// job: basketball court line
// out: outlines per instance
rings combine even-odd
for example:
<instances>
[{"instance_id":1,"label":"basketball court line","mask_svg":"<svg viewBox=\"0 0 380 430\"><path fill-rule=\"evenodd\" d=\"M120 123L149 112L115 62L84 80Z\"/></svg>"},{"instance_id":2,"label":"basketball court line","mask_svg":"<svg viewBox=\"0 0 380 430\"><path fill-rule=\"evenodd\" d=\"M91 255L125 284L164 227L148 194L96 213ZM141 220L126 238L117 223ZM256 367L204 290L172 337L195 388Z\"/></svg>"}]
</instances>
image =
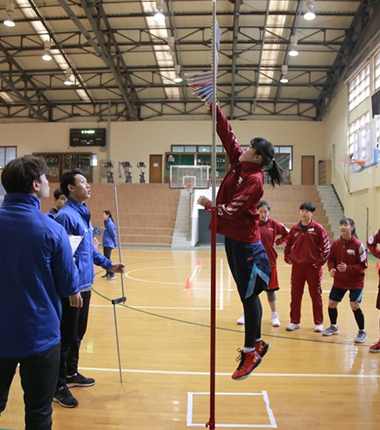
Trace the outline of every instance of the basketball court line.
<instances>
[{"instance_id":1,"label":"basketball court line","mask_svg":"<svg viewBox=\"0 0 380 430\"><path fill-rule=\"evenodd\" d=\"M272 409L270 408L270 404L268 395L266 391L262 391L261 393L230 393L216 392L215 395L218 396L262 396L266 407L270 424L269 425L263 424L223 424L218 422L215 427L240 428L277 428L277 426ZM188 392L187 413L187 427L203 427L206 425L203 423L193 423L193 401L194 395L209 395L209 392Z\"/></svg>"}]
</instances>

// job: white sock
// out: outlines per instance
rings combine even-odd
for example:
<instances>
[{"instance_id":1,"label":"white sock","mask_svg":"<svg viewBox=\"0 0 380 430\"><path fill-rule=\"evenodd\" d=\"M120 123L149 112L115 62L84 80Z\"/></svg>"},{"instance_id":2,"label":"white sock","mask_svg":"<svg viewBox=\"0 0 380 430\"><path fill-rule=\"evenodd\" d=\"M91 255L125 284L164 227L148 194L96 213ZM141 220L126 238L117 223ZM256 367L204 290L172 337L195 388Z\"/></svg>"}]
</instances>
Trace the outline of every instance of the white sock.
<instances>
[{"instance_id":1,"label":"white sock","mask_svg":"<svg viewBox=\"0 0 380 430\"><path fill-rule=\"evenodd\" d=\"M243 350L243 352L248 353L246 352L251 352L255 351L255 348L249 347L244 347Z\"/></svg>"}]
</instances>

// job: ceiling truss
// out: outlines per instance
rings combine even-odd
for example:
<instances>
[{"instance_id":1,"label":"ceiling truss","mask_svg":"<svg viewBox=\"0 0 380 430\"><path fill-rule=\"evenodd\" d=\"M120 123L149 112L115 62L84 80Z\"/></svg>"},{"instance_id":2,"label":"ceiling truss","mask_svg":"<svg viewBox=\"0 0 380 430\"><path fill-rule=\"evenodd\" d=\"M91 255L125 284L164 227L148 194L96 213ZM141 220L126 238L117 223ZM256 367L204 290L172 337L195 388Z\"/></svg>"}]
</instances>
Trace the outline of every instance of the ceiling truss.
<instances>
[{"instance_id":1,"label":"ceiling truss","mask_svg":"<svg viewBox=\"0 0 380 430\"><path fill-rule=\"evenodd\" d=\"M0 92L10 95L12 103L0 97L0 121L36 121L97 120L127 121L158 119L186 119L189 115L202 119L207 117L203 104L193 96L185 83L168 83L163 80L153 53L167 53L168 41L153 34L147 22L151 15L143 12L138 1L125 1L51 0L50 4L28 1L51 38L51 50L58 50L67 62L76 78L75 85L69 87L64 84L65 76L56 63L42 64L40 59L44 44L29 23L34 20L17 10L15 31L9 32L2 24L0 30ZM218 11L219 24L222 32L218 72L218 98L232 119L249 119L256 116L310 120L322 120L338 87L351 71L360 46L361 51L380 36L373 30L375 21L380 22L379 0L331 1L337 9L323 8L327 2L317 0L319 24L307 23L302 19L305 0L290 1L288 10L274 10L274 0L266 2L266 9L249 7L252 2L237 0L231 3L220 2L225 9ZM210 26L205 24L205 19L211 19L211 11L191 10L191 1L165 0L166 32L174 38L174 63L180 66L183 78L186 74L210 69ZM297 45L303 60L292 61L289 55L291 36L298 33ZM164 88L180 88L180 97L172 100L166 96ZM288 66L289 82L285 85L280 83L282 65ZM89 100L81 100L76 89L85 90ZM206 2L195 2L192 9L202 9ZM264 59L274 51L276 55L271 63ZM131 12L119 12L130 5ZM344 3L358 7L341 8Z\"/></svg>"}]
</instances>

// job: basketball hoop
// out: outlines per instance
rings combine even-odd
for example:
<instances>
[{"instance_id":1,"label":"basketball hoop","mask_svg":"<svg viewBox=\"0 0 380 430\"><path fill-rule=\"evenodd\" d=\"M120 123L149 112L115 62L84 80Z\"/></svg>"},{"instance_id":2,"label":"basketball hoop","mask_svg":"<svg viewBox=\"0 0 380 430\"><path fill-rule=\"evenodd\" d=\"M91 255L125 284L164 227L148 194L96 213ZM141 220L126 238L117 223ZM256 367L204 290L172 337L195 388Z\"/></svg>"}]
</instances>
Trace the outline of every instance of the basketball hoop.
<instances>
[{"instance_id":1,"label":"basketball hoop","mask_svg":"<svg viewBox=\"0 0 380 430\"><path fill-rule=\"evenodd\" d=\"M345 159L341 159L340 162L343 167L345 174L347 174L354 171L354 167L357 166L358 168L359 169L355 171L361 170L365 165L365 161L351 158L343 158Z\"/></svg>"},{"instance_id":2,"label":"basketball hoop","mask_svg":"<svg viewBox=\"0 0 380 430\"><path fill-rule=\"evenodd\" d=\"M192 194L193 193L194 185L193 183L187 183L183 185L186 190L189 194Z\"/></svg>"}]
</instances>

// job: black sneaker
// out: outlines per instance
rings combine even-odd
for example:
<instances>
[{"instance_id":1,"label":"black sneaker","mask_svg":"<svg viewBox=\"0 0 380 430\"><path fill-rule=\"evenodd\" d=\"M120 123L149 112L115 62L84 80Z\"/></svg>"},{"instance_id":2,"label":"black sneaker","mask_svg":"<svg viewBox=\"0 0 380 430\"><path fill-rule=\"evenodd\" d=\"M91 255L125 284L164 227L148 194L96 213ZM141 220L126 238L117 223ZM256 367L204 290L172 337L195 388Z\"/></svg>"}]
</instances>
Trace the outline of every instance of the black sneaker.
<instances>
[{"instance_id":1,"label":"black sneaker","mask_svg":"<svg viewBox=\"0 0 380 430\"><path fill-rule=\"evenodd\" d=\"M74 375L66 378L66 383L67 387L87 387L92 386L95 384L95 380L92 378L87 378L82 375L78 373Z\"/></svg>"},{"instance_id":2,"label":"black sneaker","mask_svg":"<svg viewBox=\"0 0 380 430\"><path fill-rule=\"evenodd\" d=\"M53 402L57 402L58 403L63 407L69 408L73 408L77 406L79 404L78 402L71 393L67 386L64 386L57 389L53 397Z\"/></svg>"}]
</instances>

